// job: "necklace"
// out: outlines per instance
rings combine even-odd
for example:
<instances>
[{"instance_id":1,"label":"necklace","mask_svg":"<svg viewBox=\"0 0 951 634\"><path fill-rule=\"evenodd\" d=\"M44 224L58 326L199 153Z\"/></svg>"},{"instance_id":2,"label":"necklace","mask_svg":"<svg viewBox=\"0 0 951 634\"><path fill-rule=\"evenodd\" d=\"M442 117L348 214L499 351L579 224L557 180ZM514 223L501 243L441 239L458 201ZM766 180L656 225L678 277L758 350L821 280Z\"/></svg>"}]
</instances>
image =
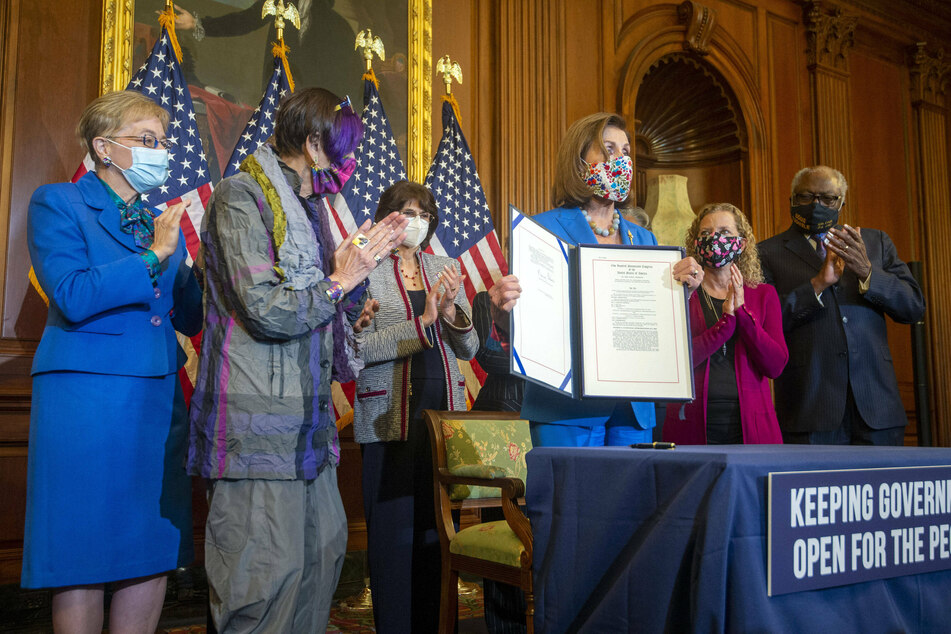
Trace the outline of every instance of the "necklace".
<instances>
[{"instance_id":1,"label":"necklace","mask_svg":"<svg viewBox=\"0 0 951 634\"><path fill-rule=\"evenodd\" d=\"M580 209L584 218L588 223L594 233L603 237L613 236L617 232L620 222L620 216L618 211L614 211L611 227L604 229L599 228L585 209Z\"/></svg>"},{"instance_id":2,"label":"necklace","mask_svg":"<svg viewBox=\"0 0 951 634\"><path fill-rule=\"evenodd\" d=\"M704 298L706 304L712 313L713 313L716 320L718 322L722 315L722 313L718 313L710 295L707 292L701 285L701 291ZM724 342L721 348L722 355L727 356L727 344L728 343Z\"/></svg>"},{"instance_id":3,"label":"necklace","mask_svg":"<svg viewBox=\"0 0 951 634\"><path fill-rule=\"evenodd\" d=\"M404 268L405 263L401 258L400 263L400 272L403 277L407 280L411 282L417 278L419 274L419 267L414 258L412 262L414 271L411 275L407 275Z\"/></svg>"}]
</instances>

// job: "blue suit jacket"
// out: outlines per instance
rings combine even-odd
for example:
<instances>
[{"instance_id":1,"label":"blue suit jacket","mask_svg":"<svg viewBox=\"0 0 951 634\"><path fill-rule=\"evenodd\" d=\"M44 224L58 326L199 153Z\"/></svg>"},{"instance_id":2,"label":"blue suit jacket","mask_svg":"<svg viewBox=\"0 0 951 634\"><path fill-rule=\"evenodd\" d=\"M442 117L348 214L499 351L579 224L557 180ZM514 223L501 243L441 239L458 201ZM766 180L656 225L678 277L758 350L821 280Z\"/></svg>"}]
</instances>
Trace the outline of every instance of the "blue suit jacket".
<instances>
[{"instance_id":1,"label":"blue suit jacket","mask_svg":"<svg viewBox=\"0 0 951 634\"><path fill-rule=\"evenodd\" d=\"M589 399L579 400L566 397L532 383L526 383L521 415L533 422L538 422L590 427L604 425L615 409L618 401ZM537 222L563 240L572 244L598 244L595 235L579 209L557 208L531 217ZM619 228L622 244L645 245L657 245L657 240L651 232L621 217ZM635 426L645 430L655 427L655 412L653 402L632 402L631 406L635 420Z\"/></svg>"},{"instance_id":2,"label":"blue suit jacket","mask_svg":"<svg viewBox=\"0 0 951 634\"><path fill-rule=\"evenodd\" d=\"M862 228L861 233L872 267L869 290L860 294L858 277L846 268L839 282L822 293L820 305L809 280L821 269L822 261L801 231L794 226L759 244L758 248L766 281L775 286L782 304L783 328L789 352L789 363L774 385L776 411L782 430L799 432L826 431L836 428L842 421L849 387L863 420L873 429L904 426L907 420L900 396L887 338L885 314L900 323L913 323L922 317L925 307L920 287L898 256L894 245L886 233L878 230Z\"/></svg>"},{"instance_id":3,"label":"blue suit jacket","mask_svg":"<svg viewBox=\"0 0 951 634\"><path fill-rule=\"evenodd\" d=\"M185 240L181 236L178 251L164 262L156 293L132 235L120 231L120 212L95 174L90 171L75 183L63 183L41 186L34 194L29 205L28 248L37 277L50 302L46 326L34 359L33 374L49 371L75 371L136 376L162 376L176 371L183 363L174 330L193 336L202 329L201 291L186 259Z\"/></svg>"}]
</instances>

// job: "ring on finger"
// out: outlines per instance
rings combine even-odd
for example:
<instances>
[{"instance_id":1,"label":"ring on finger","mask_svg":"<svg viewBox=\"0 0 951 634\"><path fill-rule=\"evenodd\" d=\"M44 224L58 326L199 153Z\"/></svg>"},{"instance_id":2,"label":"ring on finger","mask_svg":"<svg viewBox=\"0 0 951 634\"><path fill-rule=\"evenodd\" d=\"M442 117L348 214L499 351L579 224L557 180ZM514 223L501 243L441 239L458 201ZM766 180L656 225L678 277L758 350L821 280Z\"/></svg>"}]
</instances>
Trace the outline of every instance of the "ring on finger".
<instances>
[{"instance_id":1,"label":"ring on finger","mask_svg":"<svg viewBox=\"0 0 951 634\"><path fill-rule=\"evenodd\" d=\"M374 257L374 261L378 264L380 263L382 259L383 259L381 254L376 254Z\"/></svg>"}]
</instances>

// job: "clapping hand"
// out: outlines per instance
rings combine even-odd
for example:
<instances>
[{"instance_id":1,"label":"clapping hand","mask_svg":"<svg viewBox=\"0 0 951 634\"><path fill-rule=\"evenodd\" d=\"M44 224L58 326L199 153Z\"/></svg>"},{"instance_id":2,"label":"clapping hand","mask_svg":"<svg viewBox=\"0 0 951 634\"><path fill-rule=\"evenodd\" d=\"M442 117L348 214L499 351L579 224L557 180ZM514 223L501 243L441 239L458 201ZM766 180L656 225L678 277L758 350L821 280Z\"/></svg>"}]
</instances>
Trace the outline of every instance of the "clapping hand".
<instances>
[{"instance_id":1,"label":"clapping hand","mask_svg":"<svg viewBox=\"0 0 951 634\"><path fill-rule=\"evenodd\" d=\"M733 309L736 310L743 306L745 302L744 285L744 281L743 276L738 266L735 263L731 265L731 286L730 286L733 296Z\"/></svg>"},{"instance_id":2,"label":"clapping hand","mask_svg":"<svg viewBox=\"0 0 951 634\"><path fill-rule=\"evenodd\" d=\"M359 333L370 324L380 306L377 300L371 298L366 300L361 313L353 325L353 329L354 333Z\"/></svg>"},{"instance_id":3,"label":"clapping hand","mask_svg":"<svg viewBox=\"0 0 951 634\"><path fill-rule=\"evenodd\" d=\"M454 265L450 265L444 267L440 275L440 283L443 287L444 291L439 298L439 312L445 321L451 324L455 322L456 314L455 300L465 276L457 272Z\"/></svg>"},{"instance_id":4,"label":"clapping hand","mask_svg":"<svg viewBox=\"0 0 951 634\"><path fill-rule=\"evenodd\" d=\"M840 229L834 228L830 229L827 235L826 245L828 249L834 252L843 262L845 267L849 268L862 280L867 279L871 271L871 263L859 228L854 228L846 224Z\"/></svg>"},{"instance_id":5,"label":"clapping hand","mask_svg":"<svg viewBox=\"0 0 951 634\"><path fill-rule=\"evenodd\" d=\"M388 253L405 238L405 228L409 220L398 212L394 212L373 226L368 219L352 234L346 237L334 253L334 271L328 278L343 285L344 292L348 292L360 284Z\"/></svg>"},{"instance_id":6,"label":"clapping hand","mask_svg":"<svg viewBox=\"0 0 951 634\"><path fill-rule=\"evenodd\" d=\"M181 221L187 207L191 205L191 200L185 200L168 207L158 216L154 220L154 235L152 244L150 248L161 263L177 251L180 232Z\"/></svg>"},{"instance_id":7,"label":"clapping hand","mask_svg":"<svg viewBox=\"0 0 951 634\"><path fill-rule=\"evenodd\" d=\"M810 280L816 295L820 294L829 287L838 282L844 270L845 263L836 253L832 248L826 250L826 255L822 265L818 273Z\"/></svg>"}]
</instances>

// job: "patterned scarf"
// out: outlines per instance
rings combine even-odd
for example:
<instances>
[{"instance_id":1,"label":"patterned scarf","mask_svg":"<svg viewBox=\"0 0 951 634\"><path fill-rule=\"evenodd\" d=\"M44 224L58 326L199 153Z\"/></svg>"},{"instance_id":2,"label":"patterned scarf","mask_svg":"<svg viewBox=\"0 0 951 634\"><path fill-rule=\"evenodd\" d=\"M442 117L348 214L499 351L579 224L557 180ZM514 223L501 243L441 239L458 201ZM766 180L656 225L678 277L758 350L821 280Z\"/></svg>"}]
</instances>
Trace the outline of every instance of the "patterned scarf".
<instances>
[{"instance_id":1,"label":"patterned scarf","mask_svg":"<svg viewBox=\"0 0 951 634\"><path fill-rule=\"evenodd\" d=\"M274 270L281 276L281 282L294 290L303 290L314 286L332 272L334 247L329 225L327 203L324 197L315 206L308 200L306 209L286 180L273 148L265 144L241 163L240 169L253 177L261 187L274 218L273 238L275 258ZM343 383L354 380L363 366L362 360L357 357L352 327L347 319L342 301L336 308L336 316L332 322L334 351L333 378Z\"/></svg>"},{"instance_id":2,"label":"patterned scarf","mask_svg":"<svg viewBox=\"0 0 951 634\"><path fill-rule=\"evenodd\" d=\"M100 178L101 183L120 212L120 230L127 234L131 234L137 247L144 249L150 248L154 240L154 211L145 206L138 196L132 203L125 203L111 187Z\"/></svg>"}]
</instances>

